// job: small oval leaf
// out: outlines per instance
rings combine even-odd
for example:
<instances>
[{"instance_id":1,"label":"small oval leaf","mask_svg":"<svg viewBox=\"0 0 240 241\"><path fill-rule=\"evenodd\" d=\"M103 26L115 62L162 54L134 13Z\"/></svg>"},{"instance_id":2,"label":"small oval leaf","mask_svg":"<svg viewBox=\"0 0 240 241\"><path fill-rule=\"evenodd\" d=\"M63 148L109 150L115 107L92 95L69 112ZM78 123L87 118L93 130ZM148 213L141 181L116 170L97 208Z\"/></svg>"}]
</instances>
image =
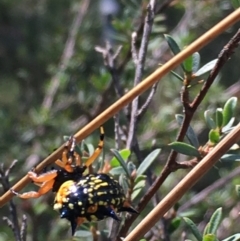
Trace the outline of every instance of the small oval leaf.
<instances>
[{"instance_id":1,"label":"small oval leaf","mask_svg":"<svg viewBox=\"0 0 240 241\"><path fill-rule=\"evenodd\" d=\"M222 216L222 208L218 208L213 214L209 222L209 226L208 233L211 234L216 234L216 233L221 222Z\"/></svg>"},{"instance_id":2,"label":"small oval leaf","mask_svg":"<svg viewBox=\"0 0 240 241\"><path fill-rule=\"evenodd\" d=\"M192 55L188 57L184 60L183 64L184 66L184 70L188 73L192 73L193 59Z\"/></svg>"},{"instance_id":3,"label":"small oval leaf","mask_svg":"<svg viewBox=\"0 0 240 241\"><path fill-rule=\"evenodd\" d=\"M182 82L184 81L184 78L177 74L176 72L172 71L170 72L178 79Z\"/></svg>"},{"instance_id":4,"label":"small oval leaf","mask_svg":"<svg viewBox=\"0 0 240 241\"><path fill-rule=\"evenodd\" d=\"M135 185L131 196L131 200L134 200L140 193L145 186L146 184L146 180L142 180L140 181Z\"/></svg>"},{"instance_id":5,"label":"small oval leaf","mask_svg":"<svg viewBox=\"0 0 240 241\"><path fill-rule=\"evenodd\" d=\"M234 118L230 118L232 119L228 122L229 123L222 128L222 133L226 133L226 134L230 132L232 129L233 123L234 125L235 117L232 117Z\"/></svg>"},{"instance_id":6,"label":"small oval leaf","mask_svg":"<svg viewBox=\"0 0 240 241\"><path fill-rule=\"evenodd\" d=\"M181 52L180 48L176 42L170 35L164 34L164 36L170 48L174 55L176 55ZM184 72L186 72L186 71L183 64L181 64L181 66Z\"/></svg>"},{"instance_id":7,"label":"small oval leaf","mask_svg":"<svg viewBox=\"0 0 240 241\"><path fill-rule=\"evenodd\" d=\"M217 235L211 234L208 234L204 235L202 240L205 241L217 241L216 236Z\"/></svg>"},{"instance_id":8,"label":"small oval leaf","mask_svg":"<svg viewBox=\"0 0 240 241\"><path fill-rule=\"evenodd\" d=\"M200 144L199 144L197 136L194 131L192 127L191 126L190 124L186 133L186 135L191 145L192 145L196 148L199 148ZM181 126L184 118L184 116L180 114L176 114L175 117L179 125L180 126Z\"/></svg>"},{"instance_id":9,"label":"small oval leaf","mask_svg":"<svg viewBox=\"0 0 240 241\"><path fill-rule=\"evenodd\" d=\"M223 161L240 161L240 155L238 154L226 154L222 156L221 159Z\"/></svg>"},{"instance_id":10,"label":"small oval leaf","mask_svg":"<svg viewBox=\"0 0 240 241\"><path fill-rule=\"evenodd\" d=\"M219 142L220 138L220 134L218 130L212 130L214 129L210 130L209 135L209 139L212 144L217 144Z\"/></svg>"},{"instance_id":11,"label":"small oval leaf","mask_svg":"<svg viewBox=\"0 0 240 241\"><path fill-rule=\"evenodd\" d=\"M180 225L182 220L181 219L180 217L175 217L171 222L168 229L168 232L171 234L176 230L178 229Z\"/></svg>"},{"instance_id":12,"label":"small oval leaf","mask_svg":"<svg viewBox=\"0 0 240 241\"><path fill-rule=\"evenodd\" d=\"M194 222L190 219L186 217L183 217L184 220L188 226L191 230L191 231L197 240L198 241L202 241L202 236L200 232Z\"/></svg>"},{"instance_id":13,"label":"small oval leaf","mask_svg":"<svg viewBox=\"0 0 240 241\"><path fill-rule=\"evenodd\" d=\"M129 188L129 184L127 178L126 180L126 175L122 174L119 176L119 183L123 189L125 194L126 193L127 193Z\"/></svg>"},{"instance_id":14,"label":"small oval leaf","mask_svg":"<svg viewBox=\"0 0 240 241\"><path fill-rule=\"evenodd\" d=\"M130 161L130 162L127 163L128 172L131 174L135 169L136 171L136 167L134 163Z\"/></svg>"},{"instance_id":15,"label":"small oval leaf","mask_svg":"<svg viewBox=\"0 0 240 241\"><path fill-rule=\"evenodd\" d=\"M219 59L214 59L216 60L213 60L208 63L201 68L195 73L193 74L198 77L212 70L215 66L218 60Z\"/></svg>"},{"instance_id":16,"label":"small oval leaf","mask_svg":"<svg viewBox=\"0 0 240 241\"><path fill-rule=\"evenodd\" d=\"M161 150L162 149L157 149L153 151L143 160L143 161L140 165L137 170L137 176L144 174L145 171L149 168L152 163L156 158L159 154Z\"/></svg>"},{"instance_id":17,"label":"small oval leaf","mask_svg":"<svg viewBox=\"0 0 240 241\"><path fill-rule=\"evenodd\" d=\"M219 129L221 129L223 124L223 112L222 108L217 108L216 111L216 124Z\"/></svg>"},{"instance_id":18,"label":"small oval leaf","mask_svg":"<svg viewBox=\"0 0 240 241\"><path fill-rule=\"evenodd\" d=\"M207 235L209 232L209 222L205 227L204 229L203 236Z\"/></svg>"},{"instance_id":19,"label":"small oval leaf","mask_svg":"<svg viewBox=\"0 0 240 241\"><path fill-rule=\"evenodd\" d=\"M124 161L126 161L129 157L131 153L132 152L128 149L123 149L119 151L118 151ZM116 167L120 165L120 164L117 158L115 157L113 157L110 161L111 168L112 167Z\"/></svg>"},{"instance_id":20,"label":"small oval leaf","mask_svg":"<svg viewBox=\"0 0 240 241\"><path fill-rule=\"evenodd\" d=\"M221 241L239 241L240 239L240 233L236 233L238 234L235 234Z\"/></svg>"},{"instance_id":21,"label":"small oval leaf","mask_svg":"<svg viewBox=\"0 0 240 241\"><path fill-rule=\"evenodd\" d=\"M122 173L126 173L125 172L122 166L117 166L119 167L115 167L110 170L109 173L114 176L118 176L122 174Z\"/></svg>"},{"instance_id":22,"label":"small oval leaf","mask_svg":"<svg viewBox=\"0 0 240 241\"><path fill-rule=\"evenodd\" d=\"M200 153L199 152L195 147L190 145L183 142L173 142L169 144L170 147L177 152L178 152L185 155L190 156L200 157Z\"/></svg>"},{"instance_id":23,"label":"small oval leaf","mask_svg":"<svg viewBox=\"0 0 240 241\"><path fill-rule=\"evenodd\" d=\"M118 151L119 150L114 149L110 149L111 151L117 159L123 168L127 176L130 178L130 173L128 171L127 165L125 161L122 157Z\"/></svg>"},{"instance_id":24,"label":"small oval leaf","mask_svg":"<svg viewBox=\"0 0 240 241\"><path fill-rule=\"evenodd\" d=\"M184 78L182 77L174 71L170 71L171 73L172 74L178 79L182 82L184 81ZM163 66L163 64L158 64L161 66Z\"/></svg>"},{"instance_id":25,"label":"small oval leaf","mask_svg":"<svg viewBox=\"0 0 240 241\"><path fill-rule=\"evenodd\" d=\"M198 52L195 52L195 54L194 52L192 56L193 58L192 72L195 73L198 71L200 64L200 58L201 60L200 55Z\"/></svg>"},{"instance_id":26,"label":"small oval leaf","mask_svg":"<svg viewBox=\"0 0 240 241\"><path fill-rule=\"evenodd\" d=\"M138 175L134 181L135 185L140 181L142 180L146 180L146 176L144 175Z\"/></svg>"},{"instance_id":27,"label":"small oval leaf","mask_svg":"<svg viewBox=\"0 0 240 241\"><path fill-rule=\"evenodd\" d=\"M237 98L235 97L231 97L233 98L228 99L224 106L223 111L223 124L224 126L228 124L230 120L234 117L234 113L237 105Z\"/></svg>"},{"instance_id":28,"label":"small oval leaf","mask_svg":"<svg viewBox=\"0 0 240 241\"><path fill-rule=\"evenodd\" d=\"M181 52L180 48L177 43L170 35L164 34L164 36L170 48L174 55L176 55Z\"/></svg>"},{"instance_id":29,"label":"small oval leaf","mask_svg":"<svg viewBox=\"0 0 240 241\"><path fill-rule=\"evenodd\" d=\"M240 185L236 185L235 189L238 196L240 197Z\"/></svg>"},{"instance_id":30,"label":"small oval leaf","mask_svg":"<svg viewBox=\"0 0 240 241\"><path fill-rule=\"evenodd\" d=\"M213 119L212 119L210 115L210 111L208 110L204 112L204 117L207 125L209 129L215 129L216 128L216 124Z\"/></svg>"}]
</instances>

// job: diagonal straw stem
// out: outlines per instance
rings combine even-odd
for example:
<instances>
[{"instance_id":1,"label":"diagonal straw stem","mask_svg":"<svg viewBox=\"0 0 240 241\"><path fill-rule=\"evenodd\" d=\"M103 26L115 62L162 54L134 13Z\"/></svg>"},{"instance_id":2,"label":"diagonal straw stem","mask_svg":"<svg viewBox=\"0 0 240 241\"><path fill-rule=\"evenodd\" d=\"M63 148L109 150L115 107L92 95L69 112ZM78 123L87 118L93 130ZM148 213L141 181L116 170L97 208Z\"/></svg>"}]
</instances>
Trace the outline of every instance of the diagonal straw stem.
<instances>
[{"instance_id":1,"label":"diagonal straw stem","mask_svg":"<svg viewBox=\"0 0 240 241\"><path fill-rule=\"evenodd\" d=\"M222 156L224 154L230 149L232 145L240 140L240 123L211 151L211 152L202 159L199 164L194 167L171 191L168 195L163 198L161 202L150 212L124 240L125 241L136 241L141 239L155 224L175 203L179 201L184 194L213 166Z\"/></svg>"}]
</instances>

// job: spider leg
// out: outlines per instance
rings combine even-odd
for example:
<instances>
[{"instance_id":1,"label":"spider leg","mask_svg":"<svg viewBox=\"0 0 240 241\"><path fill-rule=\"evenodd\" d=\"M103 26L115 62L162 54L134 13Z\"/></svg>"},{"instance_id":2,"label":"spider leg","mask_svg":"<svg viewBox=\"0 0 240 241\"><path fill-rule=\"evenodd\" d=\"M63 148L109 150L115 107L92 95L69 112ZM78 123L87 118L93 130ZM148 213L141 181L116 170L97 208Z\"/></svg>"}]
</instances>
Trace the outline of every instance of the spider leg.
<instances>
[{"instance_id":1,"label":"spider leg","mask_svg":"<svg viewBox=\"0 0 240 241\"><path fill-rule=\"evenodd\" d=\"M43 195L49 191L51 190L55 180L53 178L52 180L42 183L42 184L38 191L33 191L27 192L20 194L12 189L10 189L12 193L23 199L36 198L37 198Z\"/></svg>"},{"instance_id":2,"label":"spider leg","mask_svg":"<svg viewBox=\"0 0 240 241\"><path fill-rule=\"evenodd\" d=\"M63 151L61 160L59 159L55 161L55 165L56 164L62 168L69 172L73 172L72 164L75 154L74 150L76 143L75 137L71 136L65 146Z\"/></svg>"},{"instance_id":3,"label":"spider leg","mask_svg":"<svg viewBox=\"0 0 240 241\"><path fill-rule=\"evenodd\" d=\"M32 171L30 171L28 172L28 176L33 182L40 183L47 182L53 179L57 176L57 170L53 170L51 171L50 171L46 173L39 175L36 173Z\"/></svg>"},{"instance_id":4,"label":"spider leg","mask_svg":"<svg viewBox=\"0 0 240 241\"><path fill-rule=\"evenodd\" d=\"M118 212L124 212L124 211L137 214L140 213L132 207L126 200L125 202L124 202L122 207L118 209Z\"/></svg>"},{"instance_id":5,"label":"spider leg","mask_svg":"<svg viewBox=\"0 0 240 241\"><path fill-rule=\"evenodd\" d=\"M76 152L74 152L75 164L77 166L81 166L81 159L80 155Z\"/></svg>"},{"instance_id":6,"label":"spider leg","mask_svg":"<svg viewBox=\"0 0 240 241\"><path fill-rule=\"evenodd\" d=\"M87 161L86 160L85 166L89 167L101 153L104 143L104 130L102 126L100 128L100 140L97 147L92 155L92 157L91 155Z\"/></svg>"}]
</instances>

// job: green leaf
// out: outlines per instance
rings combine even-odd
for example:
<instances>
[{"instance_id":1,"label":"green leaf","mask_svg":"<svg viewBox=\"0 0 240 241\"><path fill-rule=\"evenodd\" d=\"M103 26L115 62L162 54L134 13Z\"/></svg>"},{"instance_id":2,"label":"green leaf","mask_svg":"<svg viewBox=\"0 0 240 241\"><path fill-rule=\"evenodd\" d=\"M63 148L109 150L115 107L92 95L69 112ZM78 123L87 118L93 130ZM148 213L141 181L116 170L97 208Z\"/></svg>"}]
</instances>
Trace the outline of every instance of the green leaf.
<instances>
[{"instance_id":1,"label":"green leaf","mask_svg":"<svg viewBox=\"0 0 240 241\"><path fill-rule=\"evenodd\" d=\"M193 74L198 77L212 70L215 66L218 60L219 59L214 59L216 60L213 60L208 63L201 68L195 73Z\"/></svg>"},{"instance_id":2,"label":"green leaf","mask_svg":"<svg viewBox=\"0 0 240 241\"><path fill-rule=\"evenodd\" d=\"M138 175L134 181L135 185L139 182L143 180L146 180L146 176L144 175Z\"/></svg>"},{"instance_id":3,"label":"green leaf","mask_svg":"<svg viewBox=\"0 0 240 241\"><path fill-rule=\"evenodd\" d=\"M118 151L119 150L114 149L110 149L111 151L117 159L123 168L127 176L130 178L130 173L128 171L127 165L125 161L122 157Z\"/></svg>"},{"instance_id":4,"label":"green leaf","mask_svg":"<svg viewBox=\"0 0 240 241\"><path fill-rule=\"evenodd\" d=\"M170 72L178 79L182 82L184 81L184 78L177 74L176 72L172 71Z\"/></svg>"},{"instance_id":5,"label":"green leaf","mask_svg":"<svg viewBox=\"0 0 240 241\"><path fill-rule=\"evenodd\" d=\"M193 59L192 55L190 56L184 60L183 64L185 72L190 73L192 73Z\"/></svg>"},{"instance_id":6,"label":"green leaf","mask_svg":"<svg viewBox=\"0 0 240 241\"><path fill-rule=\"evenodd\" d=\"M146 180L142 180L138 182L134 187L133 192L131 196L131 200L134 200L140 193L146 185Z\"/></svg>"},{"instance_id":7,"label":"green leaf","mask_svg":"<svg viewBox=\"0 0 240 241\"><path fill-rule=\"evenodd\" d=\"M127 163L128 172L131 174L135 169L136 171L136 167L134 163L130 161L130 162Z\"/></svg>"},{"instance_id":8,"label":"green leaf","mask_svg":"<svg viewBox=\"0 0 240 241\"><path fill-rule=\"evenodd\" d=\"M126 173L125 172L122 166L117 166L119 167L115 167L110 170L109 173L114 176L118 176L122 174L122 173Z\"/></svg>"},{"instance_id":9,"label":"green leaf","mask_svg":"<svg viewBox=\"0 0 240 241\"><path fill-rule=\"evenodd\" d=\"M236 185L235 188L237 194L240 198L240 185Z\"/></svg>"},{"instance_id":10,"label":"green leaf","mask_svg":"<svg viewBox=\"0 0 240 241\"><path fill-rule=\"evenodd\" d=\"M170 35L164 34L164 36L170 48L174 55L176 55L181 52L180 48L176 42Z\"/></svg>"},{"instance_id":11,"label":"green leaf","mask_svg":"<svg viewBox=\"0 0 240 241\"><path fill-rule=\"evenodd\" d=\"M232 6L236 9L240 7L240 0L231 0L232 4Z\"/></svg>"},{"instance_id":12,"label":"green leaf","mask_svg":"<svg viewBox=\"0 0 240 241\"><path fill-rule=\"evenodd\" d=\"M170 71L171 73L172 74L178 79L182 82L184 81L184 78L182 77L174 71ZM163 66L163 64L158 64L161 66Z\"/></svg>"},{"instance_id":13,"label":"green leaf","mask_svg":"<svg viewBox=\"0 0 240 241\"><path fill-rule=\"evenodd\" d=\"M237 98L235 97L231 97L233 98L228 99L224 106L223 111L223 126L227 125L232 118L234 117L234 113L237 105Z\"/></svg>"},{"instance_id":14,"label":"green leaf","mask_svg":"<svg viewBox=\"0 0 240 241\"><path fill-rule=\"evenodd\" d=\"M186 217L183 217L183 219L191 230L191 231L197 240L198 241L202 241L202 236L194 222L190 219Z\"/></svg>"},{"instance_id":15,"label":"green leaf","mask_svg":"<svg viewBox=\"0 0 240 241\"><path fill-rule=\"evenodd\" d=\"M221 159L223 161L240 161L240 155L238 154L226 154L222 156Z\"/></svg>"},{"instance_id":16,"label":"green leaf","mask_svg":"<svg viewBox=\"0 0 240 241\"><path fill-rule=\"evenodd\" d=\"M143 161L140 165L137 170L137 176L144 174L145 172L150 166L159 154L161 150L162 149L157 149L153 151L143 160Z\"/></svg>"},{"instance_id":17,"label":"green leaf","mask_svg":"<svg viewBox=\"0 0 240 241\"><path fill-rule=\"evenodd\" d=\"M222 108L217 108L216 111L216 124L219 129L221 129L223 124L223 112Z\"/></svg>"},{"instance_id":18,"label":"green leaf","mask_svg":"<svg viewBox=\"0 0 240 241\"><path fill-rule=\"evenodd\" d=\"M186 135L191 145L192 145L196 148L198 148L200 145L198 141L198 139L192 127L189 124L187 132L186 131ZM175 117L179 125L180 126L181 126L183 122L184 116L180 114L176 114Z\"/></svg>"},{"instance_id":19,"label":"green leaf","mask_svg":"<svg viewBox=\"0 0 240 241\"><path fill-rule=\"evenodd\" d=\"M126 193L127 193L129 188L128 181L126 178L127 177L123 174L122 173L119 177L119 183L123 189L125 194Z\"/></svg>"},{"instance_id":20,"label":"green leaf","mask_svg":"<svg viewBox=\"0 0 240 241\"><path fill-rule=\"evenodd\" d=\"M203 241L217 241L216 235L212 234L207 234L203 236Z\"/></svg>"},{"instance_id":21,"label":"green leaf","mask_svg":"<svg viewBox=\"0 0 240 241\"><path fill-rule=\"evenodd\" d=\"M134 190L143 189L141 188L145 187L146 180L145 179L140 181L134 186L133 190L136 191Z\"/></svg>"},{"instance_id":22,"label":"green leaf","mask_svg":"<svg viewBox=\"0 0 240 241\"><path fill-rule=\"evenodd\" d=\"M216 124L213 119L212 119L210 115L210 111L208 110L204 112L204 117L207 125L209 129L215 129L216 128Z\"/></svg>"},{"instance_id":23,"label":"green leaf","mask_svg":"<svg viewBox=\"0 0 240 241\"><path fill-rule=\"evenodd\" d=\"M218 130L212 130L214 129L210 130L209 135L209 139L211 143L216 144L219 142L220 138L220 134Z\"/></svg>"},{"instance_id":24,"label":"green leaf","mask_svg":"<svg viewBox=\"0 0 240 241\"><path fill-rule=\"evenodd\" d=\"M178 229L181 223L181 218L179 217L175 217L171 222L168 229L168 232L171 234L176 230Z\"/></svg>"},{"instance_id":25,"label":"green leaf","mask_svg":"<svg viewBox=\"0 0 240 241\"><path fill-rule=\"evenodd\" d=\"M200 64L200 58L201 60L200 55L198 52L194 52L196 53L193 53L192 58L193 58L192 65L192 72L195 73L198 71Z\"/></svg>"},{"instance_id":26,"label":"green leaf","mask_svg":"<svg viewBox=\"0 0 240 241\"><path fill-rule=\"evenodd\" d=\"M209 222L209 226L208 233L211 234L216 234L217 232L217 230L221 222L222 216L222 208L218 208L213 214Z\"/></svg>"},{"instance_id":27,"label":"green leaf","mask_svg":"<svg viewBox=\"0 0 240 241\"><path fill-rule=\"evenodd\" d=\"M232 118L231 118L227 125L225 125L222 129L222 133L227 133L231 131L232 129L233 123L234 125L235 117L234 117Z\"/></svg>"},{"instance_id":28,"label":"green leaf","mask_svg":"<svg viewBox=\"0 0 240 241\"><path fill-rule=\"evenodd\" d=\"M209 224L208 222L204 229L203 236L207 235L209 232Z\"/></svg>"},{"instance_id":29,"label":"green leaf","mask_svg":"<svg viewBox=\"0 0 240 241\"><path fill-rule=\"evenodd\" d=\"M177 152L178 152L185 155L190 156L200 157L200 153L198 151L195 147L190 145L183 142L173 142L169 144L170 147Z\"/></svg>"},{"instance_id":30,"label":"green leaf","mask_svg":"<svg viewBox=\"0 0 240 241\"><path fill-rule=\"evenodd\" d=\"M170 48L174 55L176 55L181 52L181 50L177 43L176 42L170 35L164 34L164 36ZM186 71L183 64L181 64L181 66L184 72L186 72Z\"/></svg>"},{"instance_id":31,"label":"green leaf","mask_svg":"<svg viewBox=\"0 0 240 241\"><path fill-rule=\"evenodd\" d=\"M221 241L239 241L240 239L240 233L236 233L238 234L235 234Z\"/></svg>"},{"instance_id":32,"label":"green leaf","mask_svg":"<svg viewBox=\"0 0 240 241\"><path fill-rule=\"evenodd\" d=\"M120 150L119 153L124 161L126 161L129 157L131 153L132 152L128 149L122 149L124 150ZM110 161L111 168L112 167L116 167L120 165L120 163L116 157L113 157Z\"/></svg>"}]
</instances>

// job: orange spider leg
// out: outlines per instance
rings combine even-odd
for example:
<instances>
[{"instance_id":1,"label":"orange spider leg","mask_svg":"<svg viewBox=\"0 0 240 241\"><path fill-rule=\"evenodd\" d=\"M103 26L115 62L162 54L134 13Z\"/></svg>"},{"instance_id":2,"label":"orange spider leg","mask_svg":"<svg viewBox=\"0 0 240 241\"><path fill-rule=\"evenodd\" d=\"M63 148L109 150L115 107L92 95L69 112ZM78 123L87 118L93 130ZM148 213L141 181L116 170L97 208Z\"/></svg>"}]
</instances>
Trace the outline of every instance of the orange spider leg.
<instances>
[{"instance_id":1,"label":"orange spider leg","mask_svg":"<svg viewBox=\"0 0 240 241\"><path fill-rule=\"evenodd\" d=\"M49 191L50 190L51 190L55 180L53 178L52 180L42 183L42 184L38 191L37 192L35 191L26 192L22 194L20 194L11 189L12 193L13 193L19 197L23 199L36 198L37 198L43 195Z\"/></svg>"},{"instance_id":2,"label":"orange spider leg","mask_svg":"<svg viewBox=\"0 0 240 241\"><path fill-rule=\"evenodd\" d=\"M62 158L61 160L59 159L55 161L55 165L56 164L62 168L69 172L73 172L73 167L71 166L73 161L73 157L75 156L74 149L76 144L75 143L75 139L74 137L70 137L69 141L68 141L62 154ZM69 156L68 158L68 154L70 154Z\"/></svg>"},{"instance_id":3,"label":"orange spider leg","mask_svg":"<svg viewBox=\"0 0 240 241\"><path fill-rule=\"evenodd\" d=\"M20 194L11 189L12 192L19 197L25 199L33 198L37 198L43 195L52 189L52 187L55 181L54 179L57 175L57 170L55 170L39 175L32 171L28 172L28 175L31 180L37 185L41 187L39 189L37 192L35 191L26 192L22 194Z\"/></svg>"},{"instance_id":4,"label":"orange spider leg","mask_svg":"<svg viewBox=\"0 0 240 241\"><path fill-rule=\"evenodd\" d=\"M91 157L86 161L85 166L89 167L101 153L104 143L104 130L102 126L100 128L100 140L97 147Z\"/></svg>"},{"instance_id":5,"label":"orange spider leg","mask_svg":"<svg viewBox=\"0 0 240 241\"><path fill-rule=\"evenodd\" d=\"M53 179L57 176L57 170L51 170L53 171L49 171L49 172L38 175L38 174L32 171L30 171L28 172L28 176L33 182L40 183L47 182Z\"/></svg>"},{"instance_id":6,"label":"orange spider leg","mask_svg":"<svg viewBox=\"0 0 240 241\"><path fill-rule=\"evenodd\" d=\"M74 152L75 164L77 166L81 166L81 159L80 155L76 152Z\"/></svg>"}]
</instances>

